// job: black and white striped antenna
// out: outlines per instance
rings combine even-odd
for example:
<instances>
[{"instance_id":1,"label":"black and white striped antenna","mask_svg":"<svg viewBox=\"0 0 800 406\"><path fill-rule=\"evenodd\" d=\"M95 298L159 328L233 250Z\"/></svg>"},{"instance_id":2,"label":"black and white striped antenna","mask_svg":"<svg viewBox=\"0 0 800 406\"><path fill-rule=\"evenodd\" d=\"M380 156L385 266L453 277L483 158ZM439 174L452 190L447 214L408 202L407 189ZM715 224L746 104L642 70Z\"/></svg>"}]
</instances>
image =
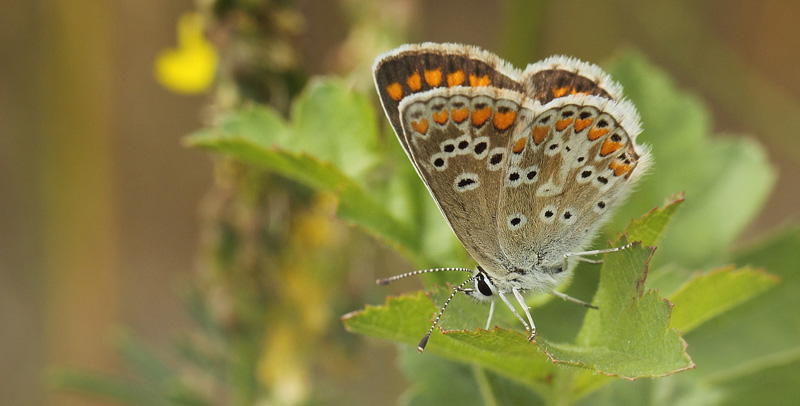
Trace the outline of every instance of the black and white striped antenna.
<instances>
[{"instance_id":1,"label":"black and white striped antenna","mask_svg":"<svg viewBox=\"0 0 800 406\"><path fill-rule=\"evenodd\" d=\"M431 326L426 334L421 340L418 345L418 351L422 353L433 331L437 325L446 308L455 295L459 292L464 290L464 287L474 281L475 277L473 276L455 287L435 318ZM470 269L466 268L448 267L444 268L438 268L414 271L386 278L376 280L376 285L387 285L393 282L410 276L414 276L427 273L452 271L472 273L474 272Z\"/></svg>"}]
</instances>

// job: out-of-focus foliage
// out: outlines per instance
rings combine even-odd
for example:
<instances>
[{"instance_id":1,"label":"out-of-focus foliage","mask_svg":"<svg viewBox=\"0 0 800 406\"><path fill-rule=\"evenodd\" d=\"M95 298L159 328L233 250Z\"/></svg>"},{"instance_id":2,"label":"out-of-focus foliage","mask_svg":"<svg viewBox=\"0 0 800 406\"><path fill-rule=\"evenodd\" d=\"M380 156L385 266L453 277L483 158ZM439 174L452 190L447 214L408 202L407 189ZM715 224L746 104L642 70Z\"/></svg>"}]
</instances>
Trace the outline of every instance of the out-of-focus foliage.
<instances>
[{"instance_id":1,"label":"out-of-focus foliage","mask_svg":"<svg viewBox=\"0 0 800 406\"><path fill-rule=\"evenodd\" d=\"M356 273L367 242L333 216L398 251L419 267L470 266L472 262L455 239L373 103L367 60L395 45L412 16L409 10L388 9L387 3L345 2L345 9L353 25L334 63L349 79L317 78L307 82L291 39L305 26L302 16L288 1L202 1L208 20L204 31L196 15L180 20L178 47L157 57L158 80L177 91L192 92L204 89L216 77L211 123L186 138L186 145L212 152L218 182L206 211L206 225L196 285L184 297L198 329L179 338L176 360L158 355L127 333L118 335L116 350L137 379L59 369L50 377L57 387L99 395L123 404L186 405L229 404L323 404L348 389L315 379L322 371L333 376L348 368L357 371L357 350L350 345L335 316L363 306L362 298L350 294L347 273ZM800 292L793 259L800 246L799 232L793 228L739 252L732 245L763 206L776 177L761 145L740 136L714 136L708 108L694 95L677 89L673 81L635 50L613 60L606 68L641 112L645 130L640 140L651 146L656 164L627 205L618 212L600 241L642 241L629 250L607 255L602 267L581 264L566 294L592 300L601 309L596 311L544 297L531 298L541 336L529 344L509 312L499 308L494 331L482 331L486 308L458 296L449 309L423 356L412 349L449 293L442 283L460 280L452 275L425 276L428 290L386 299L386 304L347 314L345 324L351 331L399 342L400 367L412 384L400 402L407 404L613 404L788 404L800 396L800 388L792 383L800 371L797 340L800 324L788 309L797 308ZM539 18L523 30L519 15L507 14L506 44L513 40L533 46L532 31L545 23ZM510 10L543 11L543 3L511 2ZM507 46L516 60L528 50ZM662 204L663 199L683 190L683 194ZM203 41L205 31L215 46Z\"/></svg>"}]
</instances>

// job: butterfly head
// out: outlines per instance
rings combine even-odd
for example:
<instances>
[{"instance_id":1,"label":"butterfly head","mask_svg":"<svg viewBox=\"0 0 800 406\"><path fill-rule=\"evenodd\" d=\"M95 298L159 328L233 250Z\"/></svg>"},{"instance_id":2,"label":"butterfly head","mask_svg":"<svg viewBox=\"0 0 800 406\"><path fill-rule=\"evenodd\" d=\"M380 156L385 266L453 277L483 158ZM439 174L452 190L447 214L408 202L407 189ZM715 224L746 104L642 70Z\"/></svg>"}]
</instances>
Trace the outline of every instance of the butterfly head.
<instances>
[{"instance_id":1,"label":"butterfly head","mask_svg":"<svg viewBox=\"0 0 800 406\"><path fill-rule=\"evenodd\" d=\"M468 296L475 299L483 301L490 301L496 299L497 288L492 279L481 266L478 266L473 277L473 288L464 289L464 293Z\"/></svg>"},{"instance_id":2,"label":"butterfly head","mask_svg":"<svg viewBox=\"0 0 800 406\"><path fill-rule=\"evenodd\" d=\"M463 290L466 295L472 298L483 301L492 301L498 298L498 293L509 293L515 289L521 292L532 292L536 293L547 292L564 283L571 276L571 271L565 261L559 261L549 265L537 264L528 269L517 268L505 269L501 272L490 272L479 265L473 273L471 287Z\"/></svg>"}]
</instances>

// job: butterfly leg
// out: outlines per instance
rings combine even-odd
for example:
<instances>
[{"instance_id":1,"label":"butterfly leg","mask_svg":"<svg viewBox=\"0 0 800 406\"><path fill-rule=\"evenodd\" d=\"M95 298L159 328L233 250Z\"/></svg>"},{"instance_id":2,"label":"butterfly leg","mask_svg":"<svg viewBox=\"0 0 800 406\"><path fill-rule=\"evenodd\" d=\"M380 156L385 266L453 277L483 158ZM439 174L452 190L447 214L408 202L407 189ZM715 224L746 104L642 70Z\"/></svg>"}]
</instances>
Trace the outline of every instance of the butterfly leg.
<instances>
[{"instance_id":1,"label":"butterfly leg","mask_svg":"<svg viewBox=\"0 0 800 406\"><path fill-rule=\"evenodd\" d=\"M529 310L530 308L526 303L523 296L517 288L512 288L513 293L525 313L530 324L531 328L529 336L529 341L532 341L536 334L536 328Z\"/></svg>"},{"instance_id":2,"label":"butterfly leg","mask_svg":"<svg viewBox=\"0 0 800 406\"><path fill-rule=\"evenodd\" d=\"M571 257L575 257L577 260L589 263L596 264L602 263L602 260L594 260L586 258L583 256L597 255L621 251L632 247L632 246L638 242L634 242L619 247L615 247L611 248L580 252L568 253L564 254L563 263L563 269L567 269L568 263L568 259Z\"/></svg>"},{"instance_id":3,"label":"butterfly leg","mask_svg":"<svg viewBox=\"0 0 800 406\"><path fill-rule=\"evenodd\" d=\"M596 260L594 260L586 258L579 256L575 256L576 260L592 264L600 264L604 261L602 259Z\"/></svg>"},{"instance_id":4,"label":"butterfly leg","mask_svg":"<svg viewBox=\"0 0 800 406\"><path fill-rule=\"evenodd\" d=\"M553 290L551 290L551 293L555 296L567 301L571 301L582 305L586 307L594 309L598 309L598 307L591 304L565 294L564 293Z\"/></svg>"},{"instance_id":5,"label":"butterfly leg","mask_svg":"<svg viewBox=\"0 0 800 406\"><path fill-rule=\"evenodd\" d=\"M507 306L524 326L526 331L526 332L530 333L531 331L528 325L524 319L520 316L516 309L509 301L502 292L498 291L497 293ZM527 314L527 310L526 308L526 312Z\"/></svg>"},{"instance_id":6,"label":"butterfly leg","mask_svg":"<svg viewBox=\"0 0 800 406\"><path fill-rule=\"evenodd\" d=\"M581 252L567 253L564 256L565 260L570 257L575 256L580 260L588 262L592 262L594 261L582 257L590 255L596 255L615 252L621 251L630 248L638 242L633 242L628 244L618 247L588 251Z\"/></svg>"},{"instance_id":7,"label":"butterfly leg","mask_svg":"<svg viewBox=\"0 0 800 406\"><path fill-rule=\"evenodd\" d=\"M493 316L493 315L495 308L495 302L496 301L492 300L490 305L490 309L488 318L485 329L488 330L491 328L491 323Z\"/></svg>"}]
</instances>

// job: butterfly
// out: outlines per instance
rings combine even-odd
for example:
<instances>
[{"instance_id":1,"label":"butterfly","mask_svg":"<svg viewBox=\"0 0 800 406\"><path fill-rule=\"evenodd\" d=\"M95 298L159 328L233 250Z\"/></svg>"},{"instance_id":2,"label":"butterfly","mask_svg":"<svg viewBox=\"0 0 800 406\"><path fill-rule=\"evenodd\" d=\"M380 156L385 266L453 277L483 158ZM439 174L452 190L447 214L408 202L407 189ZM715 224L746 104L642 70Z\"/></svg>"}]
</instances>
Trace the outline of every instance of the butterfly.
<instances>
[{"instance_id":1,"label":"butterfly","mask_svg":"<svg viewBox=\"0 0 800 406\"><path fill-rule=\"evenodd\" d=\"M486 328L490 328L497 297L512 311L528 332L530 342L537 332L523 295L545 292L592 307L555 290L572 275L569 259L615 251L626 247L603 250L583 251L616 207L622 203L651 162L648 149L634 142L641 131L639 116L633 104L622 98L622 88L597 66L564 56L552 56L520 71L490 52L466 45L425 43L402 46L377 57L373 68L375 85L385 112L403 148L455 235L477 263L477 268L442 268L417 271L377 281L382 285L407 276L436 271L469 271L472 277L455 287L417 348L421 353L450 300L459 292L491 303ZM509 296L520 305L526 317L519 315Z\"/></svg>"}]
</instances>

